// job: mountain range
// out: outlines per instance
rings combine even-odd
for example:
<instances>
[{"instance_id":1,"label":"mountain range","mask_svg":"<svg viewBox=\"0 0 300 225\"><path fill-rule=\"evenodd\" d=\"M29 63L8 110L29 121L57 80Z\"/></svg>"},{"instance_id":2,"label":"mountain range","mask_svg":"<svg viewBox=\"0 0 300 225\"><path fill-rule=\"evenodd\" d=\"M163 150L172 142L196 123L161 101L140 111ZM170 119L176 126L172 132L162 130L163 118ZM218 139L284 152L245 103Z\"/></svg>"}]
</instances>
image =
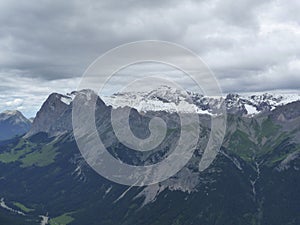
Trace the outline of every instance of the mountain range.
<instances>
[{"instance_id":1,"label":"mountain range","mask_svg":"<svg viewBox=\"0 0 300 225\"><path fill-rule=\"evenodd\" d=\"M248 116L272 110L279 106L295 101L300 100L300 93L260 93L228 94L224 96L207 96L197 93L173 88L165 85L162 85L153 90L141 92L123 92L103 97L103 99L107 105L111 105L115 108L129 106L141 111L160 111L162 110L170 112L174 112L179 109L188 113L191 112L195 112L201 114L213 114L215 108L217 108L221 101L224 101L228 112L241 115L248 115Z\"/></svg>"},{"instance_id":2,"label":"mountain range","mask_svg":"<svg viewBox=\"0 0 300 225\"><path fill-rule=\"evenodd\" d=\"M299 95L276 95L272 94L252 95L244 95L230 94L223 97L207 97L193 92L188 93L162 86L156 90L139 93L119 93L102 99L90 90L77 91L65 95L54 93L49 96L37 114L30 129L25 136L18 136L0 143L0 195L1 201L0 224L62 224L129 225L133 224L146 225L265 225L300 225L300 173L300 106ZM169 179L159 183L143 187L130 187L114 183L100 176L86 163L77 146L72 130L72 105L75 98L79 98L83 104L89 102L92 98L96 99L96 120L97 132L110 153L116 158L129 164L138 165L146 165L156 163L164 159L172 146L176 144L180 135L179 120L175 110L181 110L185 113L197 113L201 126L200 138L193 156L185 167ZM127 106L132 107L129 117L132 133L141 138L145 138L149 135L148 122L154 117L159 117L166 121L168 133L162 144L152 151L143 153L132 150L120 142L114 132L110 119L111 111L116 109L122 113ZM210 167L200 173L198 166L209 138L211 118L217 115L217 109L220 104L225 104L227 111L227 129L221 149Z\"/></svg>"}]
</instances>

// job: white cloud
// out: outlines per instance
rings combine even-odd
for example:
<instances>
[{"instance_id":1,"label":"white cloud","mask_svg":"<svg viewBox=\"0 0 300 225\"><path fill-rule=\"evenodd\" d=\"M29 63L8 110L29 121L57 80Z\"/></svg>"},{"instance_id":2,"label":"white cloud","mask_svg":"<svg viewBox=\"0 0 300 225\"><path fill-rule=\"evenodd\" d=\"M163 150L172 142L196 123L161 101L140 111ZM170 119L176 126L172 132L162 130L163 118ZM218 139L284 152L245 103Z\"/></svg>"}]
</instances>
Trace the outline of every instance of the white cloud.
<instances>
[{"instance_id":1,"label":"white cloud","mask_svg":"<svg viewBox=\"0 0 300 225\"><path fill-rule=\"evenodd\" d=\"M18 107L23 103L23 99L18 98L14 99L15 100L5 102L5 105L11 107Z\"/></svg>"}]
</instances>

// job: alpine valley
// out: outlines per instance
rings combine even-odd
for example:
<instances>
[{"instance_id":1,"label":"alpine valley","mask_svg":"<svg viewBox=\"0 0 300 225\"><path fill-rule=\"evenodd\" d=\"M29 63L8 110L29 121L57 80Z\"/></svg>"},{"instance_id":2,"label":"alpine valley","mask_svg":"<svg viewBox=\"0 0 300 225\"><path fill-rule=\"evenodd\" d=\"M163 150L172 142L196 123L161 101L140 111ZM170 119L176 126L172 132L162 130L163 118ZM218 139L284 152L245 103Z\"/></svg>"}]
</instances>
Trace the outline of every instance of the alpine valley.
<instances>
[{"instance_id":1,"label":"alpine valley","mask_svg":"<svg viewBox=\"0 0 300 225\"><path fill-rule=\"evenodd\" d=\"M100 98L91 90L76 91L65 95L54 93L49 96L37 113L32 123L18 112L8 111L0 114L0 204L0 225L33 225L37 224L84 225L260 225L300 225L300 94L229 94L223 97L210 97L191 92L186 93L166 86L161 86L155 90L142 92L128 92ZM200 136L196 150L187 165L171 178L160 183L142 187L130 187L114 183L98 175L84 160L77 146L72 130L72 105L75 98L85 103L96 98L96 124L98 133L109 152L116 158L132 165L147 165L161 161L167 156L168 152L177 142L180 135L180 121L175 109L182 109L184 113L196 113L201 123ZM149 120L155 116L161 118L167 123L167 134L163 142L154 150L142 153L129 149L117 139L111 124L111 110L123 111L126 107L131 107L129 122L133 133L141 139L149 136ZM215 160L206 170L199 172L198 165L208 140L211 128L211 118L218 115L217 108L223 104L227 109L227 127L222 146Z\"/></svg>"}]
</instances>

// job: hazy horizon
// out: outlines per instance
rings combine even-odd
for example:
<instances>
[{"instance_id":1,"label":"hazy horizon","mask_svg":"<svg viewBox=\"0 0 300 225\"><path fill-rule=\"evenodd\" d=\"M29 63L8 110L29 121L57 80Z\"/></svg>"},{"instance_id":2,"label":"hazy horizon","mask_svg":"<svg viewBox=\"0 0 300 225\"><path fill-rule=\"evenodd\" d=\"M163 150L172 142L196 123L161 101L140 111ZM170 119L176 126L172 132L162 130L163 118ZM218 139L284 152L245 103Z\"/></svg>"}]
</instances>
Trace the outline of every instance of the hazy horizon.
<instances>
[{"instance_id":1,"label":"hazy horizon","mask_svg":"<svg viewBox=\"0 0 300 225\"><path fill-rule=\"evenodd\" d=\"M288 89L282 90L279 89L275 90L268 90L257 92L258 91L248 92L230 92L224 93L226 92L221 93L224 94L221 96L225 96L228 94L234 94L251 96L252 95L261 95L265 93L272 94L282 95L286 95L291 94L298 95L300 100L300 91L295 89ZM1 108L0 113L7 111L15 110L19 111L27 118L33 118L37 115L36 114L46 100L50 94L55 93L66 95L70 94L72 91L67 92L63 93L54 91L55 92L49 92L49 94L40 102L41 103L34 108L33 107L30 111L26 111L21 108L14 108L14 106L10 106L9 104L6 108ZM100 97L104 97L112 95L118 93L116 92L113 93L105 95L101 95ZM186 89L186 91L191 91L188 89Z\"/></svg>"}]
</instances>

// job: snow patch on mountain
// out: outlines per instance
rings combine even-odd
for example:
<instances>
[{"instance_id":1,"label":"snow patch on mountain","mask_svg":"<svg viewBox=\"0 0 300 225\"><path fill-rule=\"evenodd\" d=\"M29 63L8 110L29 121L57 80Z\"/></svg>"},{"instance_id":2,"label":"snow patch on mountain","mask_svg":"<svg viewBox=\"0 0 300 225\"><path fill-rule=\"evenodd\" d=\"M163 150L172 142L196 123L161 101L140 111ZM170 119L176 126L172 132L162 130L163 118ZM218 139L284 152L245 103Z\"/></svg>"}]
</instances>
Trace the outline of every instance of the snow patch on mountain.
<instances>
[{"instance_id":1,"label":"snow patch on mountain","mask_svg":"<svg viewBox=\"0 0 300 225\"><path fill-rule=\"evenodd\" d=\"M256 107L252 106L254 105L245 104L245 107L247 111L247 114L251 115L259 113L259 112Z\"/></svg>"},{"instance_id":2,"label":"snow patch on mountain","mask_svg":"<svg viewBox=\"0 0 300 225\"><path fill-rule=\"evenodd\" d=\"M70 105L73 100L71 97L62 95L60 97L60 101L61 101L66 104L69 105Z\"/></svg>"}]
</instances>

